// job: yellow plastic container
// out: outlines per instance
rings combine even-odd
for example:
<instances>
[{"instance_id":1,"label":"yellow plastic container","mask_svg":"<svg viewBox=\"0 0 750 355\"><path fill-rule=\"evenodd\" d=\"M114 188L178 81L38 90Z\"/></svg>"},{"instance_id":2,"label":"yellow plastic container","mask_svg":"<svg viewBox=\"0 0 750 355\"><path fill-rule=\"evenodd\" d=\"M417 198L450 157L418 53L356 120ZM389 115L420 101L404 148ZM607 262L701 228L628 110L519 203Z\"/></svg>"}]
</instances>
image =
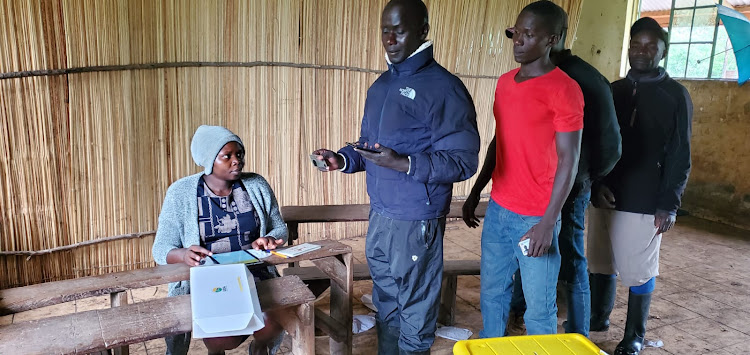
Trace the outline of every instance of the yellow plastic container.
<instances>
[{"instance_id":1,"label":"yellow plastic container","mask_svg":"<svg viewBox=\"0 0 750 355\"><path fill-rule=\"evenodd\" d=\"M454 355L567 355L606 355L607 353L598 348L595 344L585 337L579 334L571 333L569 334L537 335L529 336L519 336L458 341L454 346L453 351Z\"/></svg>"}]
</instances>

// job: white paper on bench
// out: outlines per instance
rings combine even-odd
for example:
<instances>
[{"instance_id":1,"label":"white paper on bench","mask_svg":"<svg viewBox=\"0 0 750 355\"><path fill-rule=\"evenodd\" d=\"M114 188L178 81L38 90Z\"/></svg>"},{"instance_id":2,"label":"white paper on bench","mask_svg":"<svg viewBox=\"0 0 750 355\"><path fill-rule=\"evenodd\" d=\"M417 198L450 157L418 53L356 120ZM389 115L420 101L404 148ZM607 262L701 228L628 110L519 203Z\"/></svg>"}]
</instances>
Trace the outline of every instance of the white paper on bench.
<instances>
[{"instance_id":1,"label":"white paper on bench","mask_svg":"<svg viewBox=\"0 0 750 355\"><path fill-rule=\"evenodd\" d=\"M191 267L190 272L191 300L193 327L193 338L204 338L250 334L264 327L263 316L261 312L255 282L252 275L244 264L232 264L228 265L216 265L197 267Z\"/></svg>"},{"instance_id":2,"label":"white paper on bench","mask_svg":"<svg viewBox=\"0 0 750 355\"><path fill-rule=\"evenodd\" d=\"M321 248L321 246L316 244L308 243L305 243L297 245L288 248L280 249L277 252L284 255L288 257L295 257Z\"/></svg>"}]
</instances>

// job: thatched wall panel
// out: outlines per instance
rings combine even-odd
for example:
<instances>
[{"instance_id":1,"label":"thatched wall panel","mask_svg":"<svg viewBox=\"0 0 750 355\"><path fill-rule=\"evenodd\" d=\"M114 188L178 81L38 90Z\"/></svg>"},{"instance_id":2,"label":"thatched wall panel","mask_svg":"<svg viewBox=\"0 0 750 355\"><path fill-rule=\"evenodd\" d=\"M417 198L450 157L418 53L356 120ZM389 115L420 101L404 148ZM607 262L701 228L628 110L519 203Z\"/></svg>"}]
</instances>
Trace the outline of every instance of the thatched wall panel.
<instances>
[{"instance_id":1,"label":"thatched wall panel","mask_svg":"<svg viewBox=\"0 0 750 355\"><path fill-rule=\"evenodd\" d=\"M180 177L200 171L190 157L189 142L199 124L217 124L229 127L245 140L248 152L246 169L266 176L282 205L367 203L364 174L317 173L307 155L319 146L336 149L357 137L367 89L385 67L378 26L385 0L361 1L319 0L239 1L143 0L121 1L67 0L43 1L0 0L0 73L100 66L185 62L236 62L217 67L176 67L142 70L123 67L114 70L0 80L0 192L0 251L40 250L94 240L102 237L154 230L167 186ZM428 0L436 59L448 69L459 74L474 98L477 109L483 156L493 132L492 106L497 75L515 67L503 30L514 22L515 15L528 1L485 1ZM0 257L0 288L152 265L152 236L90 246L31 258L16 256ZM299 232L303 241L365 234L366 222L303 226ZM559 1L571 14L571 41L582 0ZM293 67L283 63L342 66L350 69L317 69ZM475 178L456 185L454 195L467 195ZM273 66L242 67L253 61L278 62Z\"/></svg>"}]
</instances>

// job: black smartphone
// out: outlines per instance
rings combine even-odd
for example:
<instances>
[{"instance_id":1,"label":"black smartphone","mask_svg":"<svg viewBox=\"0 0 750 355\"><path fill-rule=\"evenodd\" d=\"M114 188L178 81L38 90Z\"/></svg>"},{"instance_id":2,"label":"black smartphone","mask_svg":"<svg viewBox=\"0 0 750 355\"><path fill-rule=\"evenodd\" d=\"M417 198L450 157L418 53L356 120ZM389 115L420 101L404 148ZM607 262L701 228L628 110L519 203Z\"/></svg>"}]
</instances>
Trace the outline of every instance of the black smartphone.
<instances>
[{"instance_id":1,"label":"black smartphone","mask_svg":"<svg viewBox=\"0 0 750 355\"><path fill-rule=\"evenodd\" d=\"M352 147L355 149L364 151L378 154L382 152L374 149L368 148L367 148L355 143L347 142L346 143L347 145Z\"/></svg>"}]
</instances>

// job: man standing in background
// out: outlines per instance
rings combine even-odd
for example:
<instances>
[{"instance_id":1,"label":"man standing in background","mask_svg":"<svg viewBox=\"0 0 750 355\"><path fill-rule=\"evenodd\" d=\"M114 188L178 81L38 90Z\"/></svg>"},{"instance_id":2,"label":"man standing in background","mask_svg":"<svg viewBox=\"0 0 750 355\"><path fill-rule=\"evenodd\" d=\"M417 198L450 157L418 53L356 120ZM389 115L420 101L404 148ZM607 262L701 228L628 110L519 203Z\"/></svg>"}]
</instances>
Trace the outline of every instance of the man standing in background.
<instances>
[{"instance_id":1,"label":"man standing in background","mask_svg":"<svg viewBox=\"0 0 750 355\"><path fill-rule=\"evenodd\" d=\"M596 290L610 296L600 310L592 308L592 329L608 327L610 313L614 303L615 275L619 274L622 284L629 287L628 308L624 336L615 351L615 355L636 355L642 351L652 292L655 288L655 278L659 273L659 253L662 234L673 227L691 167L690 139L693 106L689 93L681 84L669 77L659 63L667 52L668 34L654 19L646 17L635 22L631 28L628 55L631 68L626 77L613 83L615 107L622 136L622 157L615 167L601 182L594 185L594 197L592 201L595 207L591 209L587 252L592 279L592 295Z\"/></svg>"}]
</instances>

